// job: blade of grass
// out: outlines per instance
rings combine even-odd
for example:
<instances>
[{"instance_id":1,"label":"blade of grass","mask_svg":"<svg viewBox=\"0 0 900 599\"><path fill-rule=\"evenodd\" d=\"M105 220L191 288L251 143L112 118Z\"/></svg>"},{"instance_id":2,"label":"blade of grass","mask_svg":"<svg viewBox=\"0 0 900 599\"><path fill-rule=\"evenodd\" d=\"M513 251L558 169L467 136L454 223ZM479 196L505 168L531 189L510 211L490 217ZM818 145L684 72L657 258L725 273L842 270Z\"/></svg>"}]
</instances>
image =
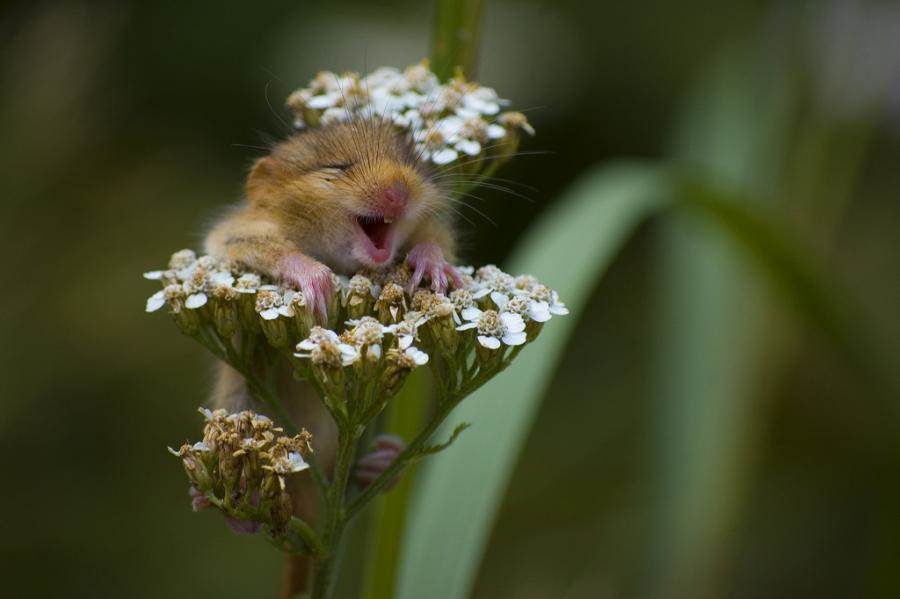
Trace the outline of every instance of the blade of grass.
<instances>
[{"instance_id":1,"label":"blade of grass","mask_svg":"<svg viewBox=\"0 0 900 599\"><path fill-rule=\"evenodd\" d=\"M395 593L397 566L401 554L400 548L411 488L418 469L416 464L406 469L397 485L393 490L377 499L371 509L371 528L368 535L362 598L367 599L391 599ZM419 369L411 374L398 396L391 401L387 409L385 432L397 435L406 440L412 439L422 427L431 391L425 369Z\"/></svg>"},{"instance_id":2,"label":"blade of grass","mask_svg":"<svg viewBox=\"0 0 900 599\"><path fill-rule=\"evenodd\" d=\"M502 498L521 447L531 427L537 409L589 297L603 273L639 223L663 204L664 185L657 171L647 166L634 164L604 168L586 175L522 241L509 264L510 272L530 272L558 290L570 308L571 315L548 322L535 346L526 349L510 369L463 403L447 422L443 433L448 434L461 421L473 422L462 443L426 462L413 498L404 545L398 596L402 599L416 599L421 597L462 598L469 593Z\"/></svg>"}]
</instances>

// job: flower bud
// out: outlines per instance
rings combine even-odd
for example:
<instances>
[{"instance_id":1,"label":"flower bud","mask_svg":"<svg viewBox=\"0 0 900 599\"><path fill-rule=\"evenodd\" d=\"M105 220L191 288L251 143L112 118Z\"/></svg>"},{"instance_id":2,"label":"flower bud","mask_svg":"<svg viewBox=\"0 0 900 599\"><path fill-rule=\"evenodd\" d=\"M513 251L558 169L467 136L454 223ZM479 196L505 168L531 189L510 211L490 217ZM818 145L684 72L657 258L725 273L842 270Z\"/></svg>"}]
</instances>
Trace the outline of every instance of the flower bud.
<instances>
[{"instance_id":1,"label":"flower bud","mask_svg":"<svg viewBox=\"0 0 900 599\"><path fill-rule=\"evenodd\" d=\"M271 526L277 531L281 531L285 529L293 516L293 504L291 496L286 492L282 490L275 498L270 509Z\"/></svg>"}]
</instances>

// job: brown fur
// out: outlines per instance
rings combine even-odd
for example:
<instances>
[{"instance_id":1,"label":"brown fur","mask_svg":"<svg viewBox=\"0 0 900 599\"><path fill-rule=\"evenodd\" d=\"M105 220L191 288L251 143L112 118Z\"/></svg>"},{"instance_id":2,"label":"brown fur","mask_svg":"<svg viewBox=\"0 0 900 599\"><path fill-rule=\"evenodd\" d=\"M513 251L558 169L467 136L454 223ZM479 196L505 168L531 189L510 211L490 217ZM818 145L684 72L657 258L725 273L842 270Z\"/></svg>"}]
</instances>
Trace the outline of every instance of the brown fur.
<instances>
[{"instance_id":1,"label":"brown fur","mask_svg":"<svg viewBox=\"0 0 900 599\"><path fill-rule=\"evenodd\" d=\"M320 262L336 273L350 274L364 267L372 267L354 246L357 215L376 211L378 194L398 181L409 189L409 209L395 225L395 253L391 263L403 258L413 245L424 242L436 243L450 262L455 259L455 239L448 222L448 207L425 167L416 158L412 145L386 122L359 120L300 133L275 146L269 155L256 161L246 181L246 200L212 228L206 240L206 252L217 258L235 260L277 279L279 261L289 254L299 252ZM281 391L297 421L313 432L316 455L325 472L330 472L336 446L337 430L308 385L294 381L286 371L281 378ZM250 407L250 398L242 377L228 366L221 367L211 403L233 411ZM308 589L310 574L309 560L291 556L285 582L285 598ZM317 498L309 477L299 477L292 490L297 514L312 522Z\"/></svg>"}]
</instances>

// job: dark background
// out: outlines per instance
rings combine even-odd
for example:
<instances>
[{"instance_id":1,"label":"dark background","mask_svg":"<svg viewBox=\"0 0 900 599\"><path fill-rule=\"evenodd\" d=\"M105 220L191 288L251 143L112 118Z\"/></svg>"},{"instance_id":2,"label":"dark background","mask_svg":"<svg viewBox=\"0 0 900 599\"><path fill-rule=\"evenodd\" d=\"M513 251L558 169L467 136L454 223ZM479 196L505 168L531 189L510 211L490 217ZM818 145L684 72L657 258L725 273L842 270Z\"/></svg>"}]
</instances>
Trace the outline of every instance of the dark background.
<instances>
[{"instance_id":1,"label":"dark background","mask_svg":"<svg viewBox=\"0 0 900 599\"><path fill-rule=\"evenodd\" d=\"M429 52L432 2L25 2L5 5L0 14L0 237L4 267L0 309L2 516L0 567L8 596L165 597L273 596L278 584L281 560L263 540L233 537L213 514L190 513L183 472L164 449L194 434L213 370L207 356L163 318L143 314L144 299L155 290L139 274L162 265L174 249L199 246L205 226L220 207L239 198L246 169L262 145L285 134L283 99L318 71L412 64ZM520 181L529 199L483 190L475 203L496 225L472 211L460 226L468 263L502 262L520 235L586 168L622 157L669 160L675 121L692 87L719 51L750 40L765 49L789 39L801 57L790 81L807 102L846 125L839 135L870 127L848 203L829 228L828 243L810 243L829 277L850 290L885 362L898 365L900 293L900 128L900 7L886 2L781 3L756 1L592 2L488 1L478 79L525 108L539 135L524 148L548 152L515 160L500 176ZM656 595L658 492L657 437L666 420L650 383L659 340L654 325L664 223L656 219L640 229L596 290L514 476L476 586L475 597L643 597ZM719 491L735 498L700 574L709 587L693 596L764 597L894 597L900 592L897 397L872 390L788 311L778 310L762 334L780 336L789 320L794 342L755 390L748 418L737 418L743 455ZM853 55L852 68L829 80L829 60ZM864 53L846 50L847 35L864 42ZM777 51L766 59L774 69L784 58ZM827 168L839 172L846 164L838 159Z\"/></svg>"}]
</instances>

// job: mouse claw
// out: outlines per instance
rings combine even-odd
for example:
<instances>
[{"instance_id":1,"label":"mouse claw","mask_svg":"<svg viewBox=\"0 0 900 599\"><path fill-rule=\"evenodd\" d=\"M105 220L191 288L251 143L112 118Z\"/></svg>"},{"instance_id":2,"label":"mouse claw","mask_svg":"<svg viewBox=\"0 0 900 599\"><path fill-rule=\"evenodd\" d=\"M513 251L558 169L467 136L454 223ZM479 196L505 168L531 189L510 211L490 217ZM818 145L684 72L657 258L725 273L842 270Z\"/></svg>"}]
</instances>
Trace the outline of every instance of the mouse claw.
<instances>
[{"instance_id":1,"label":"mouse claw","mask_svg":"<svg viewBox=\"0 0 900 599\"><path fill-rule=\"evenodd\" d=\"M399 437L387 434L381 434L374 439L375 449L357 462L354 474L354 478L359 486L364 488L370 485L383 473L406 448L406 443ZM384 490L387 491L393 488L399 481L399 475L390 481Z\"/></svg>"},{"instance_id":2,"label":"mouse claw","mask_svg":"<svg viewBox=\"0 0 900 599\"><path fill-rule=\"evenodd\" d=\"M456 287L461 286L462 281L455 267L444 259L442 250L434 243L422 243L414 246L407 256L407 262L415 269L409 281L408 292L412 295L426 275L430 281L432 290L436 293L446 293L452 283Z\"/></svg>"},{"instance_id":3,"label":"mouse claw","mask_svg":"<svg viewBox=\"0 0 900 599\"><path fill-rule=\"evenodd\" d=\"M327 308L333 292L332 279L332 274L329 268L323 264L301 253L297 252L286 255L278 262L277 271L277 276L285 284L302 292L307 307L321 325L327 321Z\"/></svg>"}]
</instances>

